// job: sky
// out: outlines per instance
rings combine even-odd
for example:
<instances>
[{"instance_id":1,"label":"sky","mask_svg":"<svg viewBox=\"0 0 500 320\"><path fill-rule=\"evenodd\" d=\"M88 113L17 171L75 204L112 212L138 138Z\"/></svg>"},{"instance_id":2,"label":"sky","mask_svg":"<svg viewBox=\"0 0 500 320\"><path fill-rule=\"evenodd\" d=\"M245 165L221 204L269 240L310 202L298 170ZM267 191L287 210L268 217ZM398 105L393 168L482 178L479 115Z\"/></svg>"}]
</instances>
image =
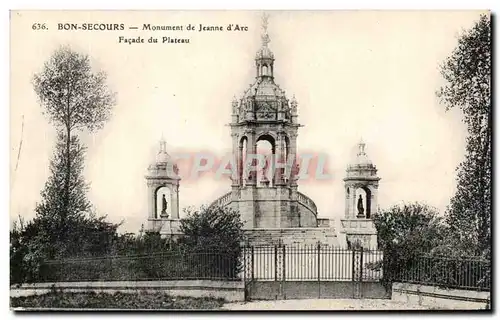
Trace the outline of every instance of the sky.
<instances>
[{"instance_id":1,"label":"sky","mask_svg":"<svg viewBox=\"0 0 500 320\"><path fill-rule=\"evenodd\" d=\"M87 146L85 177L90 184L89 198L98 212L114 222L125 221L120 231L137 232L147 218L147 187L144 177L148 165L154 160L159 140L163 135L169 153L206 151L222 156L232 149L229 127L232 98L241 96L255 76L254 56L260 45L260 11L209 11L205 12L131 11L45 12L27 11L11 13L11 70L10 125L11 221L20 215L26 219L34 217L34 209L49 173L48 166L55 142L55 129L43 114L31 82L34 73L41 71L43 64L57 47L64 44L91 56L93 67L107 73L109 86L118 93L111 120L97 133L79 133ZM290 98L295 95L298 105L300 127L297 143L298 152L313 152L327 155L331 179L324 181L305 181L298 189L315 201L320 217L338 219L344 215L344 195L343 180L346 167L353 159L358 141L362 138L366 145L366 153L377 167L380 178L379 205L382 209L404 202L421 201L444 211L455 190L455 168L464 157L466 131L459 109L446 112L435 93L443 83L438 67L452 51L462 30L471 28L481 11L270 11L268 32L271 40L269 46L275 55L274 70L275 80ZM59 31L56 24L65 22L78 23L123 23L127 26L158 25L218 25L239 24L248 26L248 32L180 32L130 30L120 31ZM230 190L230 181L207 176L196 180L182 180L180 188L180 208L209 203ZM118 44L118 36L145 38L167 36L189 37L190 44ZM37 31L32 29L33 21L46 21L49 30Z\"/></svg>"}]
</instances>

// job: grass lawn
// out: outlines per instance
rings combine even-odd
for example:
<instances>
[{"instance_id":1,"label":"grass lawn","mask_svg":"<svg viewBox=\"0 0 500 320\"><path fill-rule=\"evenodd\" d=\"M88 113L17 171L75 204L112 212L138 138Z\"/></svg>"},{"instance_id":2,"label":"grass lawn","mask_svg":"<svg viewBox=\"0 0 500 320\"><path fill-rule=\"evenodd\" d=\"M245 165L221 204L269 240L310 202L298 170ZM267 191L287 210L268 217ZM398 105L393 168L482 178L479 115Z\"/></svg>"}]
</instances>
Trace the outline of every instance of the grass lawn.
<instances>
[{"instance_id":1,"label":"grass lawn","mask_svg":"<svg viewBox=\"0 0 500 320\"><path fill-rule=\"evenodd\" d=\"M113 293L93 292L84 293L64 292L50 292L45 294L20 297L11 297L10 302L11 308L48 309L72 309L76 308L81 309L163 309L171 309L184 310L188 309L209 310L220 309L225 302L223 299L209 298L174 297L164 293L139 292L135 293L127 293L117 292Z\"/></svg>"}]
</instances>

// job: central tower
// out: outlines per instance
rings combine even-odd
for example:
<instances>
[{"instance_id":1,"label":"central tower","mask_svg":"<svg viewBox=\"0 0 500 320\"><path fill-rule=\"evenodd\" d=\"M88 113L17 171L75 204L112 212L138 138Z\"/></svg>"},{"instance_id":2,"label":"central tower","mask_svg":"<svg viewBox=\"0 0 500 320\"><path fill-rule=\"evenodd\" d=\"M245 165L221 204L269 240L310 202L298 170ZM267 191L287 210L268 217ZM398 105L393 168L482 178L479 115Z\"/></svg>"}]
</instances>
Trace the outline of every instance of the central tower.
<instances>
[{"instance_id":1,"label":"central tower","mask_svg":"<svg viewBox=\"0 0 500 320\"><path fill-rule=\"evenodd\" d=\"M233 157L236 163L232 178L232 192L226 198L234 209L239 211L246 228L281 228L317 226L316 215L317 215L315 203L297 190L297 135L300 125L297 121L297 101L293 98L289 100L282 89L275 82L274 55L269 47L270 39L267 28L268 24L268 16L263 16L262 24L261 46L255 55L255 80L244 92L240 99L234 98L232 103L231 130ZM271 148L267 154L260 152L256 146L263 141Z\"/></svg>"}]
</instances>

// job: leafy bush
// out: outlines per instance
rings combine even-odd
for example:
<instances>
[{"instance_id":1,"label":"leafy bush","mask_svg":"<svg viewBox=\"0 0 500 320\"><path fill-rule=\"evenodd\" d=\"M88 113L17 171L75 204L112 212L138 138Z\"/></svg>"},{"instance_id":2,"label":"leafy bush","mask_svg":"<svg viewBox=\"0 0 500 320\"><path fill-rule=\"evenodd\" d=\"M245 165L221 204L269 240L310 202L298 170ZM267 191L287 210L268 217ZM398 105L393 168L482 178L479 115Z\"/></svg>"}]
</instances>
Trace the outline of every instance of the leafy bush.
<instances>
[{"instance_id":1,"label":"leafy bush","mask_svg":"<svg viewBox=\"0 0 500 320\"><path fill-rule=\"evenodd\" d=\"M240 259L241 253L241 244L243 240L243 232L242 228L243 224L240 219L240 215L235 211L228 207L222 207L215 206L211 207L202 207L199 209L188 208L186 211L187 217L181 221L181 230L184 235L179 242L185 250L193 254L196 260L196 264L204 266L213 272L215 277L229 278L233 278L240 272L242 267Z\"/></svg>"},{"instance_id":2,"label":"leafy bush","mask_svg":"<svg viewBox=\"0 0 500 320\"><path fill-rule=\"evenodd\" d=\"M378 234L378 246L384 253L384 257L382 262L371 266L375 269L383 269L383 279L386 284L390 284L400 270L409 270L415 262L417 257L423 253L428 252L443 242L446 232L446 228L436 209L421 203L411 203L398 206L394 206L387 210L381 211L374 215L374 221Z\"/></svg>"}]
</instances>

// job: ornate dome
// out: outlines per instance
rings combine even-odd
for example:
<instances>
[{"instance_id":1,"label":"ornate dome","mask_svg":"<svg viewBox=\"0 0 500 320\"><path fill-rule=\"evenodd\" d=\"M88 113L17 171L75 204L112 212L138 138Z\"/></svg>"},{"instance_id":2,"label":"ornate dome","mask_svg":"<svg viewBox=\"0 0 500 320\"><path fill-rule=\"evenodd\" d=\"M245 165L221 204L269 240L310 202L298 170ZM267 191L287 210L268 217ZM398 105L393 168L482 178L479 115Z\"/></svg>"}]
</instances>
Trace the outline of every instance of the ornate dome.
<instances>
[{"instance_id":1,"label":"ornate dome","mask_svg":"<svg viewBox=\"0 0 500 320\"><path fill-rule=\"evenodd\" d=\"M254 121L262 121L266 122L273 121L279 121L292 122L297 110L297 101L292 106L284 91L274 81L274 55L268 46L270 39L267 30L268 20L265 14L262 21L263 34L261 36L262 44L256 54L255 60L256 72L256 78L254 82L247 87L239 101L234 99L232 103L232 113L234 122Z\"/></svg>"},{"instance_id":2,"label":"ornate dome","mask_svg":"<svg viewBox=\"0 0 500 320\"><path fill-rule=\"evenodd\" d=\"M361 140L358 145L359 150L358 151L354 165L364 166L369 166L373 165L372 161L370 160L365 151L365 143Z\"/></svg>"},{"instance_id":3,"label":"ornate dome","mask_svg":"<svg viewBox=\"0 0 500 320\"><path fill-rule=\"evenodd\" d=\"M365 151L365 143L361 140L358 144L358 151L355 159L351 164L347 166L347 174L345 180L359 179L368 180L380 180L377 176L377 169L368 156Z\"/></svg>"},{"instance_id":4,"label":"ornate dome","mask_svg":"<svg viewBox=\"0 0 500 320\"><path fill-rule=\"evenodd\" d=\"M257 98L258 101L260 97L265 97L264 101L265 100L269 100L274 97L276 98L285 98L285 92L270 78L260 78L255 82L246 90L244 94L244 98L253 97Z\"/></svg>"},{"instance_id":5,"label":"ornate dome","mask_svg":"<svg viewBox=\"0 0 500 320\"><path fill-rule=\"evenodd\" d=\"M166 151L166 141L162 138L160 141L160 148L156 157L156 164L165 164L171 162L171 158L169 154Z\"/></svg>"},{"instance_id":6,"label":"ornate dome","mask_svg":"<svg viewBox=\"0 0 500 320\"><path fill-rule=\"evenodd\" d=\"M157 176L166 177L177 179L178 177L178 170L177 166L170 155L166 151L166 143L163 137L160 141L160 147L154 162L150 165L148 169L151 175Z\"/></svg>"},{"instance_id":7,"label":"ornate dome","mask_svg":"<svg viewBox=\"0 0 500 320\"><path fill-rule=\"evenodd\" d=\"M263 59L267 59L274 60L274 55L273 53L267 45L268 44L264 45L257 51L255 58L257 60Z\"/></svg>"}]
</instances>

